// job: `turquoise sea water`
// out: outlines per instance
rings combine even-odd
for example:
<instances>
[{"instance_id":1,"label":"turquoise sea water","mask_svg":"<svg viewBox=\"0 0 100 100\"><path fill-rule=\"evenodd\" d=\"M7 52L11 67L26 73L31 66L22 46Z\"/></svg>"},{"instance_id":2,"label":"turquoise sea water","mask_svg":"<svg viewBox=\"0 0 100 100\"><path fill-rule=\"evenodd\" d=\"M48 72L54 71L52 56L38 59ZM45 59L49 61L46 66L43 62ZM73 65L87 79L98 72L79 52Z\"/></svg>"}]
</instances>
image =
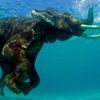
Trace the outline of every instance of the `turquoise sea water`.
<instances>
[{"instance_id":1,"label":"turquoise sea water","mask_svg":"<svg viewBox=\"0 0 100 100\"><path fill-rule=\"evenodd\" d=\"M36 89L32 90L30 94L28 96L18 95L13 94L12 92L7 89L7 87L5 88L5 92L6 96L4 97L0 97L0 100L51 100L100 100L100 57L99 59L100 53L100 39L93 40L89 40L81 38L74 37L71 39L63 42L57 41L56 42L52 44L48 43L44 45L37 58L36 63L36 68L41 80L40 84ZM98 0L0 0L0 17L15 16L30 16L30 12L35 8L36 9L44 9L48 7L53 7L59 10L64 11L68 11L72 14L80 18L86 18L88 9L90 5L96 5L94 8L95 17L95 21L94 24L100 24L100 11L99 13L100 5L100 1ZM87 33L96 34L96 33L100 33L100 30L88 30Z\"/></svg>"}]
</instances>

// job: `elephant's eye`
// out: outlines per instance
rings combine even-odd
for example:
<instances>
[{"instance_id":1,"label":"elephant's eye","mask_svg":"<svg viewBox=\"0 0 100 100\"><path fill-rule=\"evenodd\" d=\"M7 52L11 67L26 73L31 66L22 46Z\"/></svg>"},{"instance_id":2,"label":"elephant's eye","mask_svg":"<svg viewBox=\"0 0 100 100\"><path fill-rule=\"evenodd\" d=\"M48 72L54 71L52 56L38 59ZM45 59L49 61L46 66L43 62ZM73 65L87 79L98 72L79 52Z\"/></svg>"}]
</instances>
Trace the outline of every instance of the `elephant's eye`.
<instances>
[{"instance_id":1,"label":"elephant's eye","mask_svg":"<svg viewBox=\"0 0 100 100\"><path fill-rule=\"evenodd\" d=\"M52 14L50 11L46 11L46 12L48 15L52 15Z\"/></svg>"},{"instance_id":2,"label":"elephant's eye","mask_svg":"<svg viewBox=\"0 0 100 100\"><path fill-rule=\"evenodd\" d=\"M70 23L71 21L72 20L68 17L65 17L64 20L65 22Z\"/></svg>"},{"instance_id":3,"label":"elephant's eye","mask_svg":"<svg viewBox=\"0 0 100 100\"><path fill-rule=\"evenodd\" d=\"M41 12L41 11L37 9L33 9L37 12Z\"/></svg>"}]
</instances>

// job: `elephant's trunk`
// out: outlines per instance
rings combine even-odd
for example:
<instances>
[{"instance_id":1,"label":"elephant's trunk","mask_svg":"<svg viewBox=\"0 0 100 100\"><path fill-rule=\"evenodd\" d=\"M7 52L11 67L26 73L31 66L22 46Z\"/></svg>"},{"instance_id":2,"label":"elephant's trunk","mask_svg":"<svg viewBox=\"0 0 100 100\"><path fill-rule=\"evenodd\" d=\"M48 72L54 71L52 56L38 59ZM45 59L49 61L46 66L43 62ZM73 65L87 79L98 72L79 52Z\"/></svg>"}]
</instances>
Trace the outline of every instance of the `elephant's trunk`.
<instances>
[{"instance_id":1,"label":"elephant's trunk","mask_svg":"<svg viewBox=\"0 0 100 100\"><path fill-rule=\"evenodd\" d=\"M93 8L89 8L88 15L87 19L85 21L86 25L92 25L94 20L94 17Z\"/></svg>"},{"instance_id":2,"label":"elephant's trunk","mask_svg":"<svg viewBox=\"0 0 100 100\"><path fill-rule=\"evenodd\" d=\"M79 26L83 29L100 29L100 25L92 25L94 20L93 8L90 8L88 13L88 17L84 22L84 23ZM96 34L94 35L83 33L81 36L85 38L91 39L95 39L100 38L100 34Z\"/></svg>"},{"instance_id":3,"label":"elephant's trunk","mask_svg":"<svg viewBox=\"0 0 100 100\"><path fill-rule=\"evenodd\" d=\"M79 26L83 29L100 29L100 25L92 25L94 20L94 17L93 8L89 8L88 17L85 21L84 19L82 23L81 21L81 26Z\"/></svg>"}]
</instances>

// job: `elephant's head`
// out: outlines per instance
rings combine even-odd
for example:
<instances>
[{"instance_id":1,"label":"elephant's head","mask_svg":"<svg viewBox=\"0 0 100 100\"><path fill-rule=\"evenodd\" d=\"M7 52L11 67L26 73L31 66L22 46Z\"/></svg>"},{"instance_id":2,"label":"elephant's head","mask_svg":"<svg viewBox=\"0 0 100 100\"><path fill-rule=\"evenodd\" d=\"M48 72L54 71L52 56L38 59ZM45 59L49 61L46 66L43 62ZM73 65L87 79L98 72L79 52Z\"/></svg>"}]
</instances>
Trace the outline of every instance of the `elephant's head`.
<instances>
[{"instance_id":1,"label":"elephant's head","mask_svg":"<svg viewBox=\"0 0 100 100\"><path fill-rule=\"evenodd\" d=\"M57 10L53 9L39 10L33 10L32 12L32 16L35 17L39 18L49 23L53 26L57 28L58 29L64 30L74 35L80 36L80 35L86 30L82 28L81 25L81 24L84 25L91 25L93 23L94 17L93 12L93 8L90 8L88 14L88 18L83 20L77 18L73 16L67 12L61 12Z\"/></svg>"}]
</instances>

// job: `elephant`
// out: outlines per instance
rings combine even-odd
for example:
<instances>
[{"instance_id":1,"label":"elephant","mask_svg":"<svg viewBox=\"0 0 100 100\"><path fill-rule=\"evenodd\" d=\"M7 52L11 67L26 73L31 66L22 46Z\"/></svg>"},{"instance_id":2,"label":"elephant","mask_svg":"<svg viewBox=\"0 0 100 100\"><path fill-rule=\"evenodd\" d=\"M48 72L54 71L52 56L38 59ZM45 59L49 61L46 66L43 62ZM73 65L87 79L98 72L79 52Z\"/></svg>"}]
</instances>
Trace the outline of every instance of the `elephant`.
<instances>
[{"instance_id":1,"label":"elephant","mask_svg":"<svg viewBox=\"0 0 100 100\"><path fill-rule=\"evenodd\" d=\"M0 93L3 97L4 93L4 91L3 90L5 85L12 91L17 94L23 93L24 95L28 95L30 91L38 86L40 82L40 79L35 68L35 64L36 58L44 44L45 43L54 43L56 40L63 41L70 39L72 36L76 36L81 37L93 39L98 38L100 38L100 34L95 35L91 35L84 33L85 30L91 28L91 29L95 28L99 28L99 26L93 26L94 17L93 8L91 7L88 12L88 17L85 19L81 19L74 16L67 12L63 12L50 8L44 10L40 10L36 9L32 10L31 17L13 17L1 18L0 21L0 66L2 71L2 75L0 81ZM29 79L29 80L27 83L26 80Z\"/></svg>"}]
</instances>

